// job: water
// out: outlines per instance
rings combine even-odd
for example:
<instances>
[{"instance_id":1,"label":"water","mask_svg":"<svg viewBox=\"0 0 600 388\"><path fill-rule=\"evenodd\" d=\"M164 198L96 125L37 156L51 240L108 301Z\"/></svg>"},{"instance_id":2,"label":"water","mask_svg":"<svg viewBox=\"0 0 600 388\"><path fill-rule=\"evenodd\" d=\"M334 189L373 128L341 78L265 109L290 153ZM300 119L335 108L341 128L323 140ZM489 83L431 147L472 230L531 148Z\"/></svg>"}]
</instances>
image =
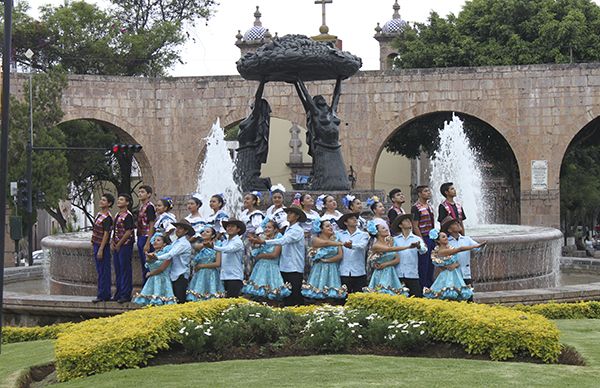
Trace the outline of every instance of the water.
<instances>
[{"instance_id":1,"label":"water","mask_svg":"<svg viewBox=\"0 0 600 388\"><path fill-rule=\"evenodd\" d=\"M463 122L454 114L452 120L444 123L444 127L440 132L440 145L431 161L431 168L430 181L433 192L432 201L436 210L444 199L439 191L441 184L445 182L452 182L457 191L457 199L462 205L466 214L465 226L469 226L486 223L486 207L483 190L483 176L476 152L471 146L463 127Z\"/></svg>"},{"instance_id":2,"label":"water","mask_svg":"<svg viewBox=\"0 0 600 388\"><path fill-rule=\"evenodd\" d=\"M200 195L203 205L200 212L204 218L213 213L208 204L211 197L216 194L222 193L225 200L225 210L230 217L239 217L242 210L242 202L243 194L234 179L234 173L235 165L227 148L223 128L222 129L218 118L206 140L206 154L199 173L196 192Z\"/></svg>"}]
</instances>

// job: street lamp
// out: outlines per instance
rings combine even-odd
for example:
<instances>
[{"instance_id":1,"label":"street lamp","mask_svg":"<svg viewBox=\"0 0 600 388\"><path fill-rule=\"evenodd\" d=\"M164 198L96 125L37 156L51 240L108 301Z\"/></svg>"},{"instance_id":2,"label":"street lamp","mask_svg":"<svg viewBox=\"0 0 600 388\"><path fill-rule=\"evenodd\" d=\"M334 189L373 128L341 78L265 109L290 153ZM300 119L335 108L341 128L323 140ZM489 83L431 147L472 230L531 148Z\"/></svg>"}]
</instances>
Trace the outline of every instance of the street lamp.
<instances>
[{"instance_id":1,"label":"street lamp","mask_svg":"<svg viewBox=\"0 0 600 388\"><path fill-rule=\"evenodd\" d=\"M29 221L27 224L28 234L28 264L30 267L33 263L32 251L33 253L33 236L32 229L33 225L32 182L32 163L33 141L33 116L32 93L32 60L34 53L31 49L28 49L25 54L30 63L29 68L29 113L30 119L29 134L29 138L26 149L27 159L26 182L27 180L27 198L26 211L28 215Z\"/></svg>"}]
</instances>

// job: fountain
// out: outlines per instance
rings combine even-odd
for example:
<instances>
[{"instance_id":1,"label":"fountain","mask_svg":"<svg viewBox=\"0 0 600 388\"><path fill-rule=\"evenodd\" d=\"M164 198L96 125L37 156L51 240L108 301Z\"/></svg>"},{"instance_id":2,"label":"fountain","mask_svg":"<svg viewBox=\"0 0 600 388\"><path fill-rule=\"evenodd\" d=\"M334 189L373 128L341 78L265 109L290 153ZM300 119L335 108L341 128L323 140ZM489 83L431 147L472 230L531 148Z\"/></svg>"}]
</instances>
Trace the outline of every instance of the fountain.
<instances>
[{"instance_id":1,"label":"fountain","mask_svg":"<svg viewBox=\"0 0 600 388\"><path fill-rule=\"evenodd\" d=\"M210 215L210 209L208 205L211 196L215 194L222 193L225 201L225 206L224 210L232 217L238 217L242 210L242 202L243 194L234 179L234 175L235 165L226 146L224 131L220 124L220 120L218 119L213 125L209 136L205 139L206 143L206 152L204 160L198 176L198 182L196 192L199 193L203 204L201 211L202 216L206 218Z\"/></svg>"},{"instance_id":2,"label":"fountain","mask_svg":"<svg viewBox=\"0 0 600 388\"><path fill-rule=\"evenodd\" d=\"M440 146L432 158L430 180L433 193L433 203L435 211L444 199L438 189L445 182L452 182L457 191L466 215L465 225L466 233L478 241L487 241L488 245L479 254L475 254L472 263L473 277L477 291L490 291L547 287L554 287L558 285L562 238L562 234L558 229L516 225L504 225L486 224L486 208L484 188L484 175L481 170L476 151L471 148L463 127L463 122L453 114L452 121L444 123L444 127L440 132Z\"/></svg>"}]
</instances>

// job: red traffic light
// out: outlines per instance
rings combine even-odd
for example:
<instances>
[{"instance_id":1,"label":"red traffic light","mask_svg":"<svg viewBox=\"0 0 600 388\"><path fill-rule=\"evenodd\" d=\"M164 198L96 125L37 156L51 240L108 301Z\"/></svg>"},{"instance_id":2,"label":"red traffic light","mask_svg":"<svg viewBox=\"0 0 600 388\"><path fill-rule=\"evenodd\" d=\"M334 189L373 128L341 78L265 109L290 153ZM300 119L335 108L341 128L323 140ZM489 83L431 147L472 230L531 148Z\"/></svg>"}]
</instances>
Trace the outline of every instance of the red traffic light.
<instances>
[{"instance_id":1,"label":"red traffic light","mask_svg":"<svg viewBox=\"0 0 600 388\"><path fill-rule=\"evenodd\" d=\"M141 151L142 147L141 145L137 144L114 144L112 147L112 153L116 155L120 153L122 154L131 153L136 153Z\"/></svg>"}]
</instances>

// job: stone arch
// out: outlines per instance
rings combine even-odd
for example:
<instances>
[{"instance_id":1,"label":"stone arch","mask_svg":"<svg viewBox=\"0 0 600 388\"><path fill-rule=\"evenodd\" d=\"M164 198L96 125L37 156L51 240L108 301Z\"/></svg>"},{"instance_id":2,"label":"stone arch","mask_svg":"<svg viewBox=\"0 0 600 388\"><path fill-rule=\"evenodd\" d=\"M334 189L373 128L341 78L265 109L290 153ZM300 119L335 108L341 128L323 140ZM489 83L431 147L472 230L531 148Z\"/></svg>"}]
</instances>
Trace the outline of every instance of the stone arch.
<instances>
[{"instance_id":1,"label":"stone arch","mask_svg":"<svg viewBox=\"0 0 600 388\"><path fill-rule=\"evenodd\" d=\"M95 117L92 115L83 115L79 116L75 115L65 115L58 125L72 121L79 120L84 120L96 122L113 131L117 136L120 142L127 144L138 144L142 145L142 150L135 155L136 161L141 171L144 184L145 184L155 187L155 181L152 166L148 157L145 141L139 141L133 134L126 131L122 125L125 125L125 129L133 127L125 121L115 116L108 114L102 114L101 117L110 119L111 118L116 119L113 121L107 121L101 118ZM144 137L138 134L139 138L144 139Z\"/></svg>"},{"instance_id":2,"label":"stone arch","mask_svg":"<svg viewBox=\"0 0 600 388\"><path fill-rule=\"evenodd\" d=\"M399 130L408 124L426 115L438 112L456 112L471 116L489 125L498 131L506 140L517 160L519 171L522 171L528 161L518 152L514 146L516 140L509 134L507 129L513 126L504 120L497 114L488 110L481 106L461 101L437 101L429 103L420 103L413 106L397 112L398 121L386 123L382 131L375 131L372 145L376 151L370 167L371 188L374 188L374 178L378 161L384 149L385 145Z\"/></svg>"},{"instance_id":3,"label":"stone arch","mask_svg":"<svg viewBox=\"0 0 600 388\"><path fill-rule=\"evenodd\" d=\"M565 236L573 236L573 231L568 227L575 226L574 222L580 223L584 226L592 227L596 225L600 214L589 212L568 212L563 206L563 197L564 193L563 178L569 188L573 180L569 183L564 174L567 172L565 163L567 158L571 152L578 148L585 148L585 146L591 146L600 145L600 114L590 120L582 127L578 129L574 127L574 134L569 133L568 141L558 144L564 151L559 154L563 156L557 160L560 162L559 171L559 195L560 217L560 226ZM594 174L587 169L594 166L584 166L578 162L579 166L585 169L585 174ZM574 182L579 182L578 178ZM579 249L584 248L579 245ZM584 202L590 203L589 200Z\"/></svg>"},{"instance_id":4,"label":"stone arch","mask_svg":"<svg viewBox=\"0 0 600 388\"><path fill-rule=\"evenodd\" d=\"M508 171L502 171L500 175L503 179L490 180L487 187L493 191L488 194L490 202L494 206L490 209L497 218L495 221L502 221L502 223L519 223L520 219L521 185L521 174L517 157L515 151L506 137L507 136L488 122L476 116L466 113L458 111L433 111L412 118L403 123L387 136L385 141L382 145L374 162L374 168L372 176L374 186L378 164L387 143L391 139L405 128L416 121L425 119L429 116L435 115L438 120L443 116L452 114L456 114L464 120L466 119L472 122L478 122L484 131L492 131L502 139L506 148L511 154L515 168ZM443 121L447 121L446 116Z\"/></svg>"}]
</instances>

